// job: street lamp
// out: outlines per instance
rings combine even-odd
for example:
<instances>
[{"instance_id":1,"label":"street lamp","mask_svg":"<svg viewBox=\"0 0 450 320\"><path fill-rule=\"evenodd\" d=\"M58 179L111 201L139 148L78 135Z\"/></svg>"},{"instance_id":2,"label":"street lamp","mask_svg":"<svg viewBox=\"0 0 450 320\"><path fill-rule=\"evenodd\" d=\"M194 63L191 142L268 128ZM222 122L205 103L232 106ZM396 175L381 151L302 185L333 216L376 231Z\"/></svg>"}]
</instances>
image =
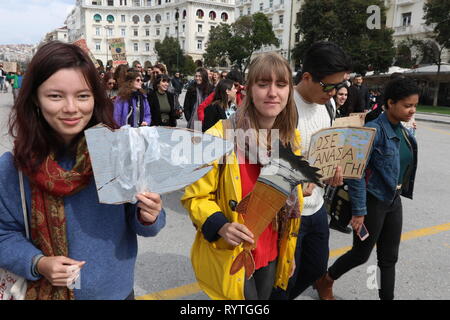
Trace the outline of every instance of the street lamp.
<instances>
[{"instance_id":1,"label":"street lamp","mask_svg":"<svg viewBox=\"0 0 450 320\"><path fill-rule=\"evenodd\" d=\"M105 30L106 49L106 58L105 69L106 71L106 66L107 68L109 58L108 53L109 49L108 38L108 32L110 29L110 27L108 26L104 26Z\"/></svg>"},{"instance_id":2,"label":"street lamp","mask_svg":"<svg viewBox=\"0 0 450 320\"><path fill-rule=\"evenodd\" d=\"M176 10L176 14L175 16L177 23L177 43L179 46L179 8L177 7L174 9ZM179 72L179 51L177 46L176 51L176 60L177 60L176 64L177 68L176 67L176 72Z\"/></svg>"}]
</instances>

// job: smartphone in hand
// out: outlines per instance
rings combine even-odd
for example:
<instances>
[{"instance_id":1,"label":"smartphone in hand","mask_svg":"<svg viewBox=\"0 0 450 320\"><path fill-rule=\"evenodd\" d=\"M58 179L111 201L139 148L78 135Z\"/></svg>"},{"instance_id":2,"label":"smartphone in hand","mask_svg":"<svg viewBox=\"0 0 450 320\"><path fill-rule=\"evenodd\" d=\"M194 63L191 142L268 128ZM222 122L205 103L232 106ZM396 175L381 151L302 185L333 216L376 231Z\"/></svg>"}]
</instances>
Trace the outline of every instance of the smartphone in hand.
<instances>
[{"instance_id":1,"label":"smartphone in hand","mask_svg":"<svg viewBox=\"0 0 450 320\"><path fill-rule=\"evenodd\" d=\"M366 225L362 224L359 232L358 235L361 241L364 241L369 235L368 231L365 226Z\"/></svg>"}]
</instances>

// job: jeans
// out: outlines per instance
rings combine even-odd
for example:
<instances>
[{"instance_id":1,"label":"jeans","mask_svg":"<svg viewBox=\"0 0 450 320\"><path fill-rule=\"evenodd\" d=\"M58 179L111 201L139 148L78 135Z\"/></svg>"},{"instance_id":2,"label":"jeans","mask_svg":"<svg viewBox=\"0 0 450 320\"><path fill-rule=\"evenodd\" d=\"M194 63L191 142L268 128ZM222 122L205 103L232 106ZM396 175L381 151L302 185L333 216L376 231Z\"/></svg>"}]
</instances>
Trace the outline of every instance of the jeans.
<instances>
[{"instance_id":1,"label":"jeans","mask_svg":"<svg viewBox=\"0 0 450 320\"><path fill-rule=\"evenodd\" d=\"M300 231L297 241L297 245L295 253L296 268L293 275L289 280L288 287L286 291L277 288L273 290L271 297L274 300L281 300L294 299L304 291L325 273L327 269L329 254L329 234L328 217L326 209L323 207L311 216L302 216Z\"/></svg>"},{"instance_id":2,"label":"jeans","mask_svg":"<svg viewBox=\"0 0 450 320\"><path fill-rule=\"evenodd\" d=\"M275 280L276 271L277 265L277 260L274 260L265 267L259 269L255 271L253 275L249 280L245 280L244 290L245 300L268 300L270 296Z\"/></svg>"},{"instance_id":3,"label":"jeans","mask_svg":"<svg viewBox=\"0 0 450 320\"><path fill-rule=\"evenodd\" d=\"M395 276L395 265L398 259L399 250L402 226L402 205L399 191L397 192L392 203L386 204L367 192L367 207L368 213L364 219L364 223L369 233L369 237L362 242L354 232L353 239L353 245L352 249L336 260L334 264L329 268L328 272L330 277L335 280L339 279L345 273L354 268L367 262L375 245L377 245L377 259L381 277L379 294L380 300L390 300L394 299Z\"/></svg>"}]
</instances>

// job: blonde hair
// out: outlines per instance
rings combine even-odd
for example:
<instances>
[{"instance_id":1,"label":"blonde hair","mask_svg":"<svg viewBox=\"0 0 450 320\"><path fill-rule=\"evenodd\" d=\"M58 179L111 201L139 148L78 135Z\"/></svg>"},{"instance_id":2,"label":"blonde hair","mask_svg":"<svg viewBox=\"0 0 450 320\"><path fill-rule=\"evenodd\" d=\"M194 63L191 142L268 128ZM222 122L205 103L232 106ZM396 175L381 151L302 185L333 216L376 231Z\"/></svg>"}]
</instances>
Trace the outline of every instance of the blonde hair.
<instances>
[{"instance_id":1,"label":"blonde hair","mask_svg":"<svg viewBox=\"0 0 450 320\"><path fill-rule=\"evenodd\" d=\"M298 120L298 115L293 94L294 86L293 88L292 72L288 63L281 55L274 53L268 53L256 57L251 63L249 67L246 96L241 106L237 116L237 127L242 128L246 117L249 119L251 128L257 130L261 129L257 120L257 111L253 101L252 90L253 86L260 80L272 81L273 74L277 80L288 83L289 89L289 95L286 106L275 119L272 129L278 129L281 141L286 147L289 143L295 149L299 148L299 142L297 141L295 132Z\"/></svg>"}]
</instances>

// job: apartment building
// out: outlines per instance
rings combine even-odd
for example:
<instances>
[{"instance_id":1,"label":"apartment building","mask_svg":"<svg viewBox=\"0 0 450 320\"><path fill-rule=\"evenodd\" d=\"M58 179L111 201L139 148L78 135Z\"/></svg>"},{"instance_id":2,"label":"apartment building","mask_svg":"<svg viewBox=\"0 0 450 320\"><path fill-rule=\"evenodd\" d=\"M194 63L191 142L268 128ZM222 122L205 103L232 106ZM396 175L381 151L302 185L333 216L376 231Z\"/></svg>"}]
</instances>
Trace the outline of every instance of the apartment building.
<instances>
[{"instance_id":1,"label":"apartment building","mask_svg":"<svg viewBox=\"0 0 450 320\"><path fill-rule=\"evenodd\" d=\"M178 39L182 49L195 60L201 60L205 50L210 28L221 23L233 23L235 16L235 0L202 0L198 1L186 0L77 0L75 7L66 20L68 31L68 41L72 42L84 37L90 49L96 58L105 62L111 59L107 39L123 37L125 41L128 63L138 61L142 64L148 62L154 64L157 60L157 54L154 50L155 42L163 40L167 35Z\"/></svg>"}]
</instances>

